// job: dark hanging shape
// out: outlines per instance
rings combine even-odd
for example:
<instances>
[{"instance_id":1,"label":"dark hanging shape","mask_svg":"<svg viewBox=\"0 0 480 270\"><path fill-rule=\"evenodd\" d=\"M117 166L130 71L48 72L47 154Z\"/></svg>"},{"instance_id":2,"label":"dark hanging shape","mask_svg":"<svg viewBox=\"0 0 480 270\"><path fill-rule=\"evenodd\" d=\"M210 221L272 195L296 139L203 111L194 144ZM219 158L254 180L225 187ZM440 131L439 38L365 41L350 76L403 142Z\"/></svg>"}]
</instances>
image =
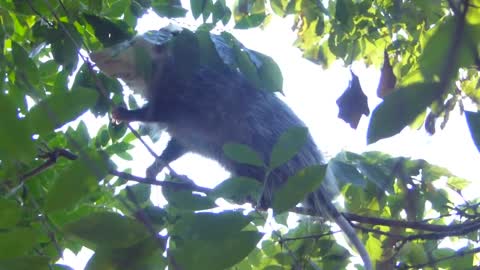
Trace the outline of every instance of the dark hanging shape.
<instances>
[{"instance_id":1,"label":"dark hanging shape","mask_svg":"<svg viewBox=\"0 0 480 270\"><path fill-rule=\"evenodd\" d=\"M368 100L367 96L363 92L358 78L351 70L352 78L348 87L344 92L337 100L336 102L339 108L339 112L338 117L351 125L352 129L356 129L362 115L363 114L367 116L369 115L370 111L368 107Z\"/></svg>"},{"instance_id":2,"label":"dark hanging shape","mask_svg":"<svg viewBox=\"0 0 480 270\"><path fill-rule=\"evenodd\" d=\"M377 96L382 99L389 94L394 91L395 86L396 82L396 78L393 72L393 69L390 63L387 51L385 49L384 51L384 62L381 70L381 74L379 84L377 90Z\"/></svg>"}]
</instances>

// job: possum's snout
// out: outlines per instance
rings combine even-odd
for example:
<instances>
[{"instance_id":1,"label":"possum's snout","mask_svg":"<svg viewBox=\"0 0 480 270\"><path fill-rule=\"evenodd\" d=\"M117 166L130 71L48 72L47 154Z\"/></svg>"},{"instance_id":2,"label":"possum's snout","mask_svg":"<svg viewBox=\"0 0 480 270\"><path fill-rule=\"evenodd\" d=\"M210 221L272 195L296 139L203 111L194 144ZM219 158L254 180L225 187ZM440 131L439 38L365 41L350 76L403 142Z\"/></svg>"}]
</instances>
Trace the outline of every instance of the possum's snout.
<instances>
[{"instance_id":1,"label":"possum's snout","mask_svg":"<svg viewBox=\"0 0 480 270\"><path fill-rule=\"evenodd\" d=\"M147 60L151 61L152 56L154 53L154 45L142 39L133 39L135 40L122 43L90 54L90 58L103 73L112 78L118 78L125 82L129 88L135 92L144 96L146 87L149 83L148 79L149 77L145 68L147 65Z\"/></svg>"}]
</instances>

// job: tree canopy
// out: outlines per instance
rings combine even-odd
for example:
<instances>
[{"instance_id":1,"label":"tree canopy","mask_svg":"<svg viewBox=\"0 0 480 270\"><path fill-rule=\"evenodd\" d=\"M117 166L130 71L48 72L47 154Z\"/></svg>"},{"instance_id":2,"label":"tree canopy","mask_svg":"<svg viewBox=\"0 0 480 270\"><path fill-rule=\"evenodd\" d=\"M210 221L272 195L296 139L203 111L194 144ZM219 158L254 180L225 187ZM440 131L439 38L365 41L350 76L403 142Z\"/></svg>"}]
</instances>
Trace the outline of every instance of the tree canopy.
<instances>
[{"instance_id":1,"label":"tree canopy","mask_svg":"<svg viewBox=\"0 0 480 270\"><path fill-rule=\"evenodd\" d=\"M133 161L130 151L142 136L153 136L144 130L137 131L128 124L109 121L112 108L118 106L139 107L133 95L124 97L121 83L96 69L89 57L94 53L133 38L138 20L150 10L159 16L177 20L192 15L197 25L168 40L177 56L179 68L187 75L193 63L237 70L258 87L270 91L282 91L282 73L272 58L244 47L231 33L216 31L219 27L249 29L267 26L273 16L295 18L291 29L298 35L294 45L302 51L303 57L325 68L340 60L346 68L358 61L382 70L377 93L383 100L371 113L367 135L368 143L385 140L406 128L417 129L424 128L431 134L447 125L450 113L464 113L475 146L480 150L480 0L328 0L255 0L191 0L189 4L178 0L42 0L0 0L0 146L0 270L41 269L73 269L57 262L66 248L76 252L86 246L95 252L85 269L239 269L345 269L351 263L353 254L337 240L330 224L298 207L303 198L317 187L326 171L337 179L345 202L344 215L353 225L378 269L472 269L479 264L479 198L467 201L461 193L471 182L425 160L394 156L379 152L354 153L346 151L339 153L325 165L308 168L293 177L278 191L273 203L274 217L259 209L245 211L245 201L255 204L263 186L255 180L243 177L231 177L212 189L206 188L170 168L163 181L131 175L131 170L119 170L112 157ZM302 145L306 130L298 129L283 134L272 150L270 164L264 164L253 148L235 144L225 145L224 151L232 159L257 166L275 167L290 159ZM361 116L370 114L357 74L353 74L350 86L337 101L342 119L355 128ZM104 122L94 135L90 133L84 120L75 125L68 124L89 111ZM153 185L160 186L168 204L158 206L150 199ZM136 50L135 71L144 76L149 58ZM238 205L238 210L211 211L219 197ZM276 225L270 230L262 229L273 220ZM453 241L459 248L448 247Z\"/></svg>"}]
</instances>

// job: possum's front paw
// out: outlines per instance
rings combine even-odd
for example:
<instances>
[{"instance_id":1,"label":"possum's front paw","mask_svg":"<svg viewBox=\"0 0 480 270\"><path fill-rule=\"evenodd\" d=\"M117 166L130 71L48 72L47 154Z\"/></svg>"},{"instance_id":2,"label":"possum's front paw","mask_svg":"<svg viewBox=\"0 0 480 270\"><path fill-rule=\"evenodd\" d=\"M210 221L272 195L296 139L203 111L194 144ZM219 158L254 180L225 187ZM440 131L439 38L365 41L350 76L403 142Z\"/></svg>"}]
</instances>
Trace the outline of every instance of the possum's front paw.
<instances>
[{"instance_id":1,"label":"possum's front paw","mask_svg":"<svg viewBox=\"0 0 480 270\"><path fill-rule=\"evenodd\" d=\"M113 109L111 113L112 115L113 120L116 122L128 122L129 118L130 111L128 109L121 107L117 107Z\"/></svg>"}]
</instances>

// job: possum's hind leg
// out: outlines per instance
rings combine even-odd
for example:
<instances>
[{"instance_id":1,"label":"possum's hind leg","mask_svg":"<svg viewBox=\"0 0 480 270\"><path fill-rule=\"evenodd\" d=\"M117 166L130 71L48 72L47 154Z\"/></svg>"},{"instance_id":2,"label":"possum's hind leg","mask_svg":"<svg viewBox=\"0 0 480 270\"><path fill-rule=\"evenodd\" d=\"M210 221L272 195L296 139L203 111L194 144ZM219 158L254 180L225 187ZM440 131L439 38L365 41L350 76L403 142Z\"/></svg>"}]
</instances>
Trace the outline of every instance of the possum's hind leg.
<instances>
[{"instance_id":1,"label":"possum's hind leg","mask_svg":"<svg viewBox=\"0 0 480 270\"><path fill-rule=\"evenodd\" d=\"M183 146L173 137L168 143L165 149L159 157L148 167L146 172L147 178L156 178L157 174L168 164L173 161L177 159L187 152L184 146Z\"/></svg>"}]
</instances>

